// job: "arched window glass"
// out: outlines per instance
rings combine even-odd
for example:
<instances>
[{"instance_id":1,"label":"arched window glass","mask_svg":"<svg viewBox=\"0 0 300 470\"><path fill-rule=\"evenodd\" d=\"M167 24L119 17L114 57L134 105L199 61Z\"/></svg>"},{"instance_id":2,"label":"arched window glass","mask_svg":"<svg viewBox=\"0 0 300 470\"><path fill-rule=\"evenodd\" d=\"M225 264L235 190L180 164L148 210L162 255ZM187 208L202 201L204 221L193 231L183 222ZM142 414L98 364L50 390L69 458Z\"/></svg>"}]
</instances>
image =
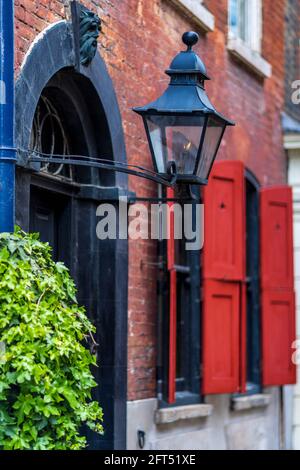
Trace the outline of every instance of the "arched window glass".
<instances>
[{"instance_id":1,"label":"arched window glass","mask_svg":"<svg viewBox=\"0 0 300 470\"><path fill-rule=\"evenodd\" d=\"M50 80L40 96L36 108L32 125L30 148L50 160L40 164L40 173L71 183L113 186L115 175L111 172L94 168L90 165L85 166L51 162L56 157L67 160L70 155L75 159L79 157L90 158L88 157L111 159L112 153L112 143L105 113L98 96L87 79L66 71L61 71Z\"/></svg>"},{"instance_id":2,"label":"arched window glass","mask_svg":"<svg viewBox=\"0 0 300 470\"><path fill-rule=\"evenodd\" d=\"M32 127L31 142L31 146L32 150L45 155L51 160L55 155L59 155L61 157L70 155L70 145L68 133L64 122L64 118L49 97L42 95L37 106ZM69 165L48 162L41 164L40 171L50 174L54 176L59 176L70 180L74 180L74 168Z\"/></svg>"}]
</instances>

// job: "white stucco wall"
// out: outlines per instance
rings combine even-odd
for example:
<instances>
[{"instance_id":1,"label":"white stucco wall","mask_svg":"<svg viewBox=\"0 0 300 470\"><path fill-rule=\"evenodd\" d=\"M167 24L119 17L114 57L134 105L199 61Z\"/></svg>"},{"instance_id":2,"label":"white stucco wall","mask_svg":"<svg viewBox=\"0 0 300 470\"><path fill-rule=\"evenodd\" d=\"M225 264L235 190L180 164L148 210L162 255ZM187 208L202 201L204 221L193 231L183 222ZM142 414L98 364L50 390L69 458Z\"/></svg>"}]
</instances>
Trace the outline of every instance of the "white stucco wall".
<instances>
[{"instance_id":1,"label":"white stucco wall","mask_svg":"<svg viewBox=\"0 0 300 470\"><path fill-rule=\"evenodd\" d=\"M241 411L231 411L231 397L227 395L206 396L205 402L212 405L212 411L211 416L193 419L185 419L169 424L157 425L154 418L158 400L152 399L128 402L127 409L127 450L139 450L137 434L138 430L144 430L146 437L144 450L258 450L279 449L281 445L281 424L279 388L271 388L265 391L270 397L270 402L267 406Z\"/></svg>"}]
</instances>

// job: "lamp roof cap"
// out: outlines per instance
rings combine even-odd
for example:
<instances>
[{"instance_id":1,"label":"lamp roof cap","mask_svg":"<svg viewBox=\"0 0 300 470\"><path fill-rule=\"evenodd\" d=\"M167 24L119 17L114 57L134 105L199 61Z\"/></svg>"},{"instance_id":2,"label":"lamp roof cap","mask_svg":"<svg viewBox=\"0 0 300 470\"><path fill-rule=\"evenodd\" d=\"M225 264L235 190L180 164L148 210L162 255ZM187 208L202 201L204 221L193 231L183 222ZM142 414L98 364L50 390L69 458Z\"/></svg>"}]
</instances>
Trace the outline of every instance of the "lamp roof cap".
<instances>
[{"instance_id":1,"label":"lamp roof cap","mask_svg":"<svg viewBox=\"0 0 300 470\"><path fill-rule=\"evenodd\" d=\"M182 39L183 43L187 46L187 50L183 51L176 55L171 64L169 69L167 70L167 74L169 75L185 73L192 73L200 75L205 80L209 80L207 73L206 67L201 59L192 49L193 46L197 44L199 39L199 35L195 32L190 31L183 34Z\"/></svg>"}]
</instances>

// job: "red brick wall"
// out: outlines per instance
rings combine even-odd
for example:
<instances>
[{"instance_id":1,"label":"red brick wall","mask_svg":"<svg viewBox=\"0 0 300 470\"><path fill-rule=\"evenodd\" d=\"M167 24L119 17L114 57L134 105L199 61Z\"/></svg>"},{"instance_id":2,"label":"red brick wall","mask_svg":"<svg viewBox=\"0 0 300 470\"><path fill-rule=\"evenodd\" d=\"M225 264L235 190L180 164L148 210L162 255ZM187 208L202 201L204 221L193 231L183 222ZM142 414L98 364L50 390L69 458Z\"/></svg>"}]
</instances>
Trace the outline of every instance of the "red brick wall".
<instances>
[{"instance_id":1,"label":"red brick wall","mask_svg":"<svg viewBox=\"0 0 300 470\"><path fill-rule=\"evenodd\" d=\"M273 66L273 75L269 80L261 81L229 55L226 49L227 31L227 0L205 0L205 4L215 16L216 24L215 31L201 37L197 50L205 62L212 81L207 84L208 94L219 110L237 122L237 126L227 132L218 158L243 160L264 185L282 183L286 180L285 156L283 151L280 116L284 101L284 0L264 0L264 28L263 55ZM131 163L138 163L151 167L151 163L144 131L139 117L130 110L132 106L144 104L158 96L169 82L164 73L174 55L182 48L180 37L182 32L198 28L181 15L168 0L97 0L82 2L98 13L103 21L103 31L99 43L100 52L105 60L114 83L122 114L128 158ZM130 242L129 283L129 309L128 398L132 400L155 396L156 332L156 269L148 263L156 262L156 248L154 243L145 241ZM57 0L15 0L16 10L16 73L34 37L49 24L65 17L64 2ZM130 178L130 187L140 196L155 195L155 185L139 178Z\"/></svg>"}]
</instances>

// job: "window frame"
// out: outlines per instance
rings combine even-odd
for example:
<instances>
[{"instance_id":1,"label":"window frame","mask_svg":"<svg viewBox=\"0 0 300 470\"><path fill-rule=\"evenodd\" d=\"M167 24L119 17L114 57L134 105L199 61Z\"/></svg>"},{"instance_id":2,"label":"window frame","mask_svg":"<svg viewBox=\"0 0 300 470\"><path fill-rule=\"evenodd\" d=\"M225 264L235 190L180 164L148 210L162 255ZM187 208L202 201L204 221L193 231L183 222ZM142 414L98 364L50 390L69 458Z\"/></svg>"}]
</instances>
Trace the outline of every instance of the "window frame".
<instances>
[{"instance_id":1,"label":"window frame","mask_svg":"<svg viewBox=\"0 0 300 470\"><path fill-rule=\"evenodd\" d=\"M261 343L261 307L260 284L260 227L259 204L259 198L260 184L251 171L245 168L246 207L246 304L247 308L246 319L247 324L246 345L246 355L247 359L246 376L246 390L244 395L250 395L262 392L262 377L261 362L262 358ZM257 300L255 305L253 301L253 296ZM251 317L248 313L251 308ZM250 221L252 217L255 221ZM255 292L252 297L251 292ZM249 360L250 356L251 362Z\"/></svg>"},{"instance_id":2,"label":"window frame","mask_svg":"<svg viewBox=\"0 0 300 470\"><path fill-rule=\"evenodd\" d=\"M262 48L263 27L262 4L262 0L229 0L228 7L228 21L229 37L230 39L234 38L239 40L253 52L254 52L261 56ZM239 17L242 2L245 2L245 11L243 20L244 22L244 33L242 34L240 30L241 26L241 20ZM235 3L236 13L236 25L232 26L232 17L234 16L233 7L233 3Z\"/></svg>"}]
</instances>

